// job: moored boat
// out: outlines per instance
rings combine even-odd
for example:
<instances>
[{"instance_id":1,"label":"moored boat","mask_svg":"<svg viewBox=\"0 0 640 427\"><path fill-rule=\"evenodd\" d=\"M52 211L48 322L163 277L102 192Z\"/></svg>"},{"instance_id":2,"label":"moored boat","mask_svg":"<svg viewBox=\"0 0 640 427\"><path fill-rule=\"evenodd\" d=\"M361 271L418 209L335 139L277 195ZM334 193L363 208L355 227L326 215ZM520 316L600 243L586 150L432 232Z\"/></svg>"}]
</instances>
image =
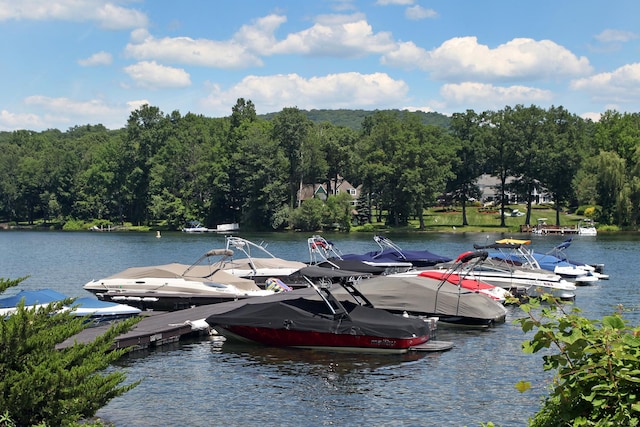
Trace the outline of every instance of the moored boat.
<instances>
[{"instance_id":1,"label":"moored boat","mask_svg":"<svg viewBox=\"0 0 640 427\"><path fill-rule=\"evenodd\" d=\"M575 299L575 295L576 285L550 270L542 269L532 252L524 246L530 244L530 240L506 239L501 239L492 244L486 245L473 245L475 249L484 250L488 250L490 259L495 262L500 262L504 263L505 267L513 267L515 271L519 271L537 273L535 277L543 279L541 275L546 275L546 279L534 282L527 290L528 295L534 297L546 293L551 294L563 300L571 300Z\"/></svg>"},{"instance_id":2,"label":"moored boat","mask_svg":"<svg viewBox=\"0 0 640 427\"><path fill-rule=\"evenodd\" d=\"M124 304L101 301L92 297L71 298L54 290L48 289L30 290L22 290L16 294L11 296L0 298L0 316L4 317L14 314L17 310L20 303L23 303L25 308L33 309L37 309L45 307L51 304L60 302L65 303L61 310L69 310L76 316L86 317L95 322L119 319L134 316L140 314L141 310L135 307ZM65 304L66 300L71 302Z\"/></svg>"},{"instance_id":3,"label":"moored boat","mask_svg":"<svg viewBox=\"0 0 640 427\"><path fill-rule=\"evenodd\" d=\"M233 307L229 310L209 316L205 321L227 338L264 345L338 351L388 353L403 353L423 345L431 338L434 319L426 321L419 318L392 314L384 310L373 308L366 298L348 286L346 280L355 274L351 272L311 266L302 270L303 275L317 278L331 276L334 284L319 286L308 278L309 287L255 300L226 304ZM338 298L333 292L339 283L345 298Z\"/></svg>"},{"instance_id":4,"label":"moored boat","mask_svg":"<svg viewBox=\"0 0 640 427\"><path fill-rule=\"evenodd\" d=\"M290 286L295 287L300 286L307 287L306 283L299 273L301 269L308 265L303 262L286 260L277 257L267 250L266 246L258 244L246 239L235 236L226 236L226 249L232 253L232 256L226 258L221 268L226 272L234 276L252 280L261 287L264 287L267 280L271 278L276 278ZM237 253L241 253L239 257L234 256Z\"/></svg>"},{"instance_id":5,"label":"moored boat","mask_svg":"<svg viewBox=\"0 0 640 427\"><path fill-rule=\"evenodd\" d=\"M233 251L225 249L214 249L205 253L192 265L176 263L129 268L105 278L91 281L85 284L83 288L95 294L98 298L106 301L123 302L143 309L164 310L176 310L195 306L273 294L273 291L262 289L252 280L235 276L222 269L225 260L233 255Z\"/></svg>"}]
</instances>

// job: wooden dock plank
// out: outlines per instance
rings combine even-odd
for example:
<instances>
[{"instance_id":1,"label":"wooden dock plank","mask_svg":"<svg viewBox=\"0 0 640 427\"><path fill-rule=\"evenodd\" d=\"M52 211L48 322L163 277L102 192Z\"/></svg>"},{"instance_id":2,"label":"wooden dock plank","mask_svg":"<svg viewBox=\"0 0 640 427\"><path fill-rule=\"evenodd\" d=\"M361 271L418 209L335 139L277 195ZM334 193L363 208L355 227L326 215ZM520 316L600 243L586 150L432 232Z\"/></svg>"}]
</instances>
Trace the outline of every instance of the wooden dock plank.
<instances>
[{"instance_id":1,"label":"wooden dock plank","mask_svg":"<svg viewBox=\"0 0 640 427\"><path fill-rule=\"evenodd\" d=\"M223 307L214 307L220 304L213 304L170 312L144 312L140 315L145 317L128 332L117 337L115 341L115 348L133 347L139 349L160 345L179 340L181 336L194 333L194 328L191 324L201 325L205 318ZM56 348L66 348L76 343L89 343L105 332L111 326L107 324L87 328L76 335L59 344ZM202 333L209 332L208 326Z\"/></svg>"}]
</instances>

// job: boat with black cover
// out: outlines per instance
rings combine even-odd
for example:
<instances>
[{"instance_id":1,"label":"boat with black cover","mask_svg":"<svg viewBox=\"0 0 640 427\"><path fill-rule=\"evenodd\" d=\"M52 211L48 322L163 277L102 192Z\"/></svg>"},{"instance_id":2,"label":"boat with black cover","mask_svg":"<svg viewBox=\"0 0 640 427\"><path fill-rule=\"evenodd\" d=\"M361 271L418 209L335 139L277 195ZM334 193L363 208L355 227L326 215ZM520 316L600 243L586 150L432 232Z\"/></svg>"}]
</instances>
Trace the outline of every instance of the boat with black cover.
<instances>
[{"instance_id":1,"label":"boat with black cover","mask_svg":"<svg viewBox=\"0 0 640 427\"><path fill-rule=\"evenodd\" d=\"M403 353L418 348L428 342L432 336L434 321L392 314L384 310L373 308L367 298L350 285L358 273L312 266L300 270L308 281L309 287L281 293L273 296L233 303L225 303L211 308L219 312L206 317L206 322L228 339L237 340L271 346L329 350L336 351L387 353ZM342 299L335 296L334 290L338 287L344 291ZM440 349L451 348L447 344Z\"/></svg>"}]
</instances>

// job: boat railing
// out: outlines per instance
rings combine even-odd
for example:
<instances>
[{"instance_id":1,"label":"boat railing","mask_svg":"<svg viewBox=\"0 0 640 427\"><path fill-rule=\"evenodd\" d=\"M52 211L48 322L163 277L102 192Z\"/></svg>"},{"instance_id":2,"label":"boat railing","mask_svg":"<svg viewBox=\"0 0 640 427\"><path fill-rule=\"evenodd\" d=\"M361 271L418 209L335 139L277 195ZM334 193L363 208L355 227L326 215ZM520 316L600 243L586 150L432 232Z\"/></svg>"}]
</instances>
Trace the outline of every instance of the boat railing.
<instances>
[{"instance_id":1,"label":"boat railing","mask_svg":"<svg viewBox=\"0 0 640 427\"><path fill-rule=\"evenodd\" d=\"M401 247L400 247L388 238L376 234L373 238L374 240L379 246L381 250L381 254L385 249L391 249L398 253L401 258L406 259L406 258Z\"/></svg>"},{"instance_id":2,"label":"boat railing","mask_svg":"<svg viewBox=\"0 0 640 427\"><path fill-rule=\"evenodd\" d=\"M340 268L329 259L334 258L341 260L343 259L341 253L332 242L328 241L320 235L314 235L308 239L308 247L311 264L317 264L323 262L327 262L331 264L336 268Z\"/></svg>"}]
</instances>

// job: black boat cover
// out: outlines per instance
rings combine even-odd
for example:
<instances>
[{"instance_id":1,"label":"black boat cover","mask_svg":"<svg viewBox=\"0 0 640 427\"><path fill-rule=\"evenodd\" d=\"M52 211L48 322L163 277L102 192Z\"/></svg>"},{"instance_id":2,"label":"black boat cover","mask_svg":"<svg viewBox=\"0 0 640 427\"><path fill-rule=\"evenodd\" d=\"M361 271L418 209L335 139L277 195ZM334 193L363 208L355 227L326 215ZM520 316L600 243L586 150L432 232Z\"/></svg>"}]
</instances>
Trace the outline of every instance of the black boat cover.
<instances>
[{"instance_id":1,"label":"black boat cover","mask_svg":"<svg viewBox=\"0 0 640 427\"><path fill-rule=\"evenodd\" d=\"M299 331L313 331L327 333L374 336L378 337L401 338L428 335L429 331L428 325L423 320L415 318L407 318L392 314L386 311L362 306L348 301L341 301L349 315L332 314L327 306L323 301L302 297L278 301L268 297L264 298L254 299L251 304L246 304L227 312L212 315L206 318L206 322L212 326L244 326L274 329L285 329Z\"/></svg>"}]
</instances>

